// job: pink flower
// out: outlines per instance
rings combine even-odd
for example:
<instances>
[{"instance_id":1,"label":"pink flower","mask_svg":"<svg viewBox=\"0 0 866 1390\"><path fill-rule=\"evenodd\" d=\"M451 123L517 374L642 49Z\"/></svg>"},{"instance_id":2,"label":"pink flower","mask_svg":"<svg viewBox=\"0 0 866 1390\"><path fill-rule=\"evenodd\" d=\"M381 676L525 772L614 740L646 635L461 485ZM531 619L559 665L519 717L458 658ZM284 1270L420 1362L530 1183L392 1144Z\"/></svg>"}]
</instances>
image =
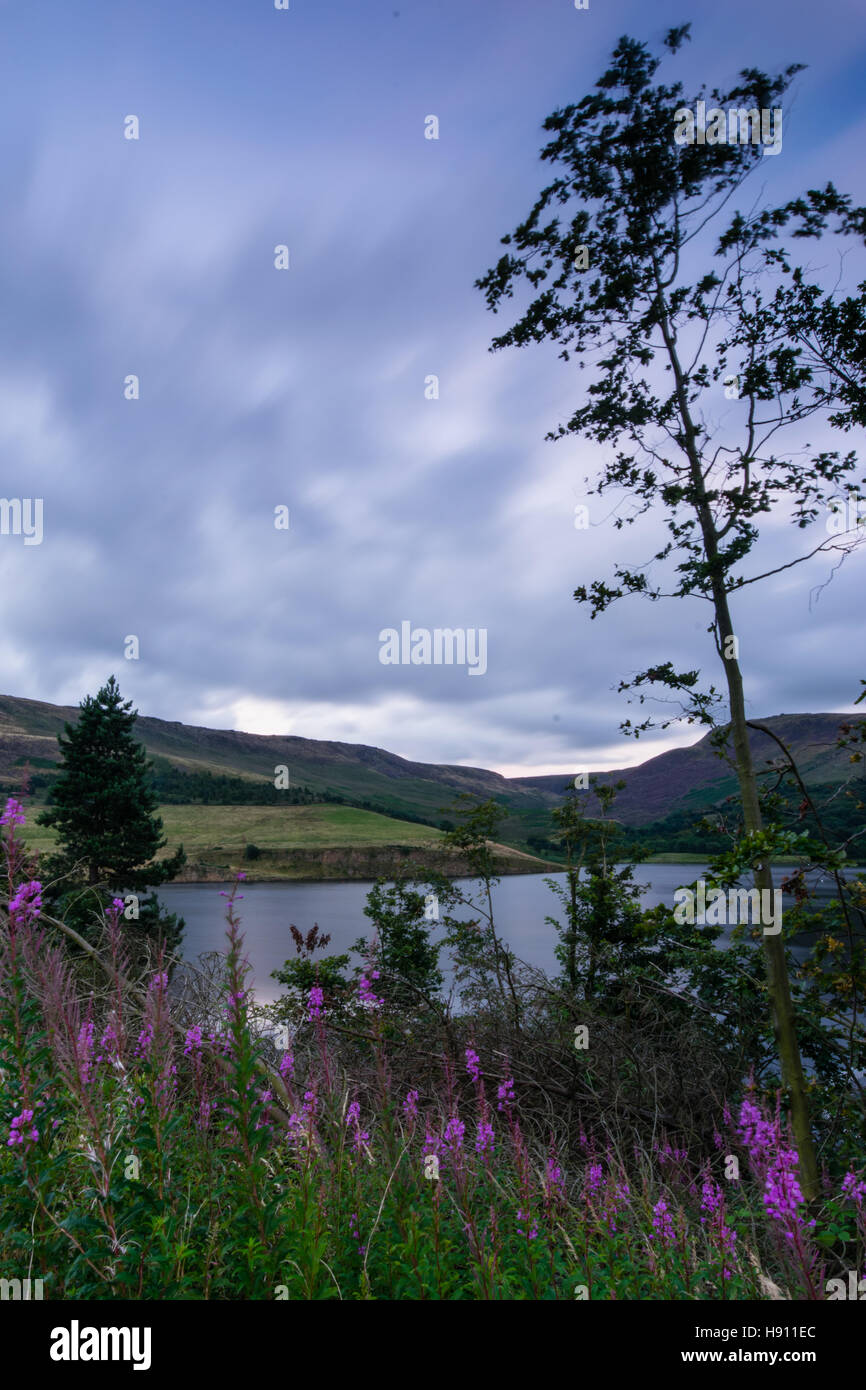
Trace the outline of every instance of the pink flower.
<instances>
[{"instance_id":1,"label":"pink flower","mask_svg":"<svg viewBox=\"0 0 866 1390\"><path fill-rule=\"evenodd\" d=\"M5 808L0 818L0 826L23 825L27 823L22 804L14 798L11 797L7 800Z\"/></svg>"},{"instance_id":2,"label":"pink flower","mask_svg":"<svg viewBox=\"0 0 866 1390\"><path fill-rule=\"evenodd\" d=\"M21 884L16 891L8 906L10 918L16 925L25 926L36 919L39 915L42 905L42 887L40 882L34 880Z\"/></svg>"}]
</instances>

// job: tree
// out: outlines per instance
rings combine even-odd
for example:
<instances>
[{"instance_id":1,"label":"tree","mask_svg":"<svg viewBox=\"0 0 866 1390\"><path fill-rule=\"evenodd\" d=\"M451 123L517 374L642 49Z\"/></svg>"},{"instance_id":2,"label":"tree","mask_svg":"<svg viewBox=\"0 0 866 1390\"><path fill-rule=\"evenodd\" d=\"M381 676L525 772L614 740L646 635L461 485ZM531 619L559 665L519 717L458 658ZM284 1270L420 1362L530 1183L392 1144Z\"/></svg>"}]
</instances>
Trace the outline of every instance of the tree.
<instances>
[{"instance_id":1,"label":"tree","mask_svg":"<svg viewBox=\"0 0 866 1390\"><path fill-rule=\"evenodd\" d=\"M89 887L119 891L153 887L174 877L186 860L182 845L171 858L155 861L153 857L166 843L161 818L155 815L158 803L149 781L150 767L144 747L133 736L137 712L123 699L113 675L95 697L85 696L77 724L67 723L58 741L62 755L57 778L37 822L56 828L67 867L83 865ZM148 898L139 924L159 928L158 909L153 898ZM161 935L179 941L174 917L163 920Z\"/></svg>"},{"instance_id":2,"label":"tree","mask_svg":"<svg viewBox=\"0 0 866 1390\"><path fill-rule=\"evenodd\" d=\"M449 809L457 828L443 834L442 847L460 854L466 863L468 875L479 881L479 895L485 900L481 904L454 887L450 893L443 887L438 894L452 906L459 904L479 913L483 926L477 936L474 928L481 923L464 924L450 918L446 942L455 949L456 979L467 979L474 969L484 976L488 959L492 962L500 1000L509 1010L515 1025L519 1030L521 1010L513 974L514 955L497 934L493 909L492 889L498 882L495 847L503 820L507 818L507 810L492 798L478 802L469 793L460 793Z\"/></svg>"},{"instance_id":3,"label":"tree","mask_svg":"<svg viewBox=\"0 0 866 1390\"><path fill-rule=\"evenodd\" d=\"M615 962L615 976L621 976L627 959L620 948L628 951L646 938L640 901L641 888L633 880L633 863L617 863L613 849L616 840L622 836L622 827L608 815L616 794L626 786L623 780L611 785L598 785L594 779L589 788L599 802L600 817L586 816L580 796L570 791L562 806L553 809L551 816L558 830L566 861L566 882L563 886L550 879L546 881L564 909L566 926L550 916L545 920L557 929L561 938L554 952L564 972L564 985L575 995L581 982L578 955L582 947L586 964L582 979L584 998L588 1000L596 993L600 972L608 961Z\"/></svg>"},{"instance_id":4,"label":"tree","mask_svg":"<svg viewBox=\"0 0 866 1390\"><path fill-rule=\"evenodd\" d=\"M555 134L540 156L564 170L542 191L528 217L502 243L512 249L477 283L494 313L524 279L538 295L512 328L493 340L491 350L554 340L563 360L595 352L599 374L588 384L586 401L547 438L579 434L614 449L590 495L620 488L633 507L613 520L618 530L661 505L669 537L651 560L671 575L668 590L649 566L616 566L614 585L597 579L574 590L593 618L625 596L700 598L711 606L709 627L726 679L728 714L746 836L760 839L762 820L747 726L744 688L731 605L734 592L819 553L849 552L858 541L848 534L827 537L789 563L753 576L740 568L758 540L760 517L786 505L800 530L814 522L841 486L860 496L850 477L857 458L827 450L801 462L774 454L778 432L841 405L840 426L855 419L857 377L840 375L786 331L785 298L795 272L789 261L781 299L762 289L776 253L766 245L798 214L812 237L824 230L827 213L838 213L840 234L862 229L864 216L836 193L822 204L820 196L772 215L735 212L712 246L715 259L700 268L701 249L748 175L762 163L760 143L676 142L677 120L707 94L685 102L682 84L653 85L660 60L634 39L622 38L593 93L547 117L544 128ZM783 1083L788 1093L804 1192L817 1193L817 1165L783 943L776 935L764 934L765 967ZM775 109L800 66L794 65L775 77L747 68L731 91L710 93L713 108L736 108L738 117ZM698 690L699 671L676 672L668 661L640 673L620 689L666 686L686 698L686 717L712 725L717 692ZM817 290L814 300L828 331L850 354L861 340L843 313L841 324L829 311L830 298ZM755 887L772 890L770 864L755 854ZM689 35L689 25L669 31L664 45L674 55ZM809 303L808 276L800 267L796 302ZM651 724L624 723L624 731L637 734ZM717 424L724 398L736 401ZM817 201L825 222L808 214ZM544 222L548 208L564 210Z\"/></svg>"},{"instance_id":5,"label":"tree","mask_svg":"<svg viewBox=\"0 0 866 1390\"><path fill-rule=\"evenodd\" d=\"M437 997L444 979L438 964L439 946L431 941L429 920L424 916L428 897L423 884L419 886L399 877L395 882L389 884L380 878L367 895L364 913L374 923L377 933L376 963L385 976L404 982L426 1000ZM362 937L353 948L360 955L365 954L369 943Z\"/></svg>"}]
</instances>

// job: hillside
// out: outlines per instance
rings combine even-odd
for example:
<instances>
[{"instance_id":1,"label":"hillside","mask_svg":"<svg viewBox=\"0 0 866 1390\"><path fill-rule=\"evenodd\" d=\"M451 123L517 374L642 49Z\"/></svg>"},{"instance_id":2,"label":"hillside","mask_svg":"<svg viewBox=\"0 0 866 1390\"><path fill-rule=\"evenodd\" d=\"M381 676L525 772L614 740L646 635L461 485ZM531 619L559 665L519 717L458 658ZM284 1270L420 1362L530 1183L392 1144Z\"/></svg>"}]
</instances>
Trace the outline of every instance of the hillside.
<instances>
[{"instance_id":1,"label":"hillside","mask_svg":"<svg viewBox=\"0 0 866 1390\"><path fill-rule=\"evenodd\" d=\"M412 762L379 748L340 742L207 729L141 715L135 728L152 758L169 770L236 779L254 795L272 792L275 767L288 766L291 788L308 788L318 798L327 794L364 807L362 814L388 817L387 843L419 847L419 833L447 818L447 807L460 792L500 801L510 812L501 832L504 844L525 847L529 836L550 833L549 809L559 803L568 780L564 775L510 778L480 768ZM602 784L623 778L628 784L616 801L616 817L629 827L643 827L677 813L707 811L735 790L735 778L704 736L687 747L660 754L635 767L597 775ZM43 799L58 756L57 736L66 720L75 721L78 709L0 695L0 787L19 788L29 767L38 800ZM852 773L848 752L834 747L841 722L863 723L863 717L822 713L780 715L761 720L789 746L808 786L838 784ZM267 809L275 814L286 851L289 822L278 817L325 807L232 807L228 818L236 824L233 846L268 839L264 830L255 830ZM199 818L195 841L185 832L183 842L215 850L227 841L222 806L187 806ZM350 837L331 839L330 848L371 846L384 843L355 820ZM779 757L779 749L768 736L755 732L751 737L758 767ZM313 820L298 816L291 824L307 828L306 849L322 848L321 842L311 837ZM162 807L166 826L174 825L177 806ZM329 834L336 834L332 817Z\"/></svg>"},{"instance_id":2,"label":"hillside","mask_svg":"<svg viewBox=\"0 0 866 1390\"><path fill-rule=\"evenodd\" d=\"M202 728L140 715L135 731L152 757L165 759L181 770L245 778L273 784L275 767L288 766L291 786L303 785L318 793L329 791L356 802L368 801L385 814L419 817L438 825L445 807L462 791L481 798L497 797L516 811L543 809L557 800L551 793L522 786L485 769L411 762L386 751L368 746L286 736L268 736ZM26 765L35 773L49 773L57 759L57 737L66 721L75 722L78 709L0 695L0 783L6 786L19 785Z\"/></svg>"},{"instance_id":3,"label":"hillside","mask_svg":"<svg viewBox=\"0 0 866 1390\"><path fill-rule=\"evenodd\" d=\"M434 869L448 875L460 876L465 872L462 860L441 848L442 832L433 827L403 822L353 807L321 805L278 807L173 805L160 808L168 843L163 856L183 842L189 862L175 881L227 880L243 867L249 880L364 879ZM542 861L506 846L497 846L497 869L500 874L539 872L548 866ZM51 850L55 844L55 832L30 820L24 833L28 846L37 851Z\"/></svg>"},{"instance_id":4,"label":"hillside","mask_svg":"<svg viewBox=\"0 0 866 1390\"><path fill-rule=\"evenodd\" d=\"M716 752L707 734L690 746L662 753L635 767L598 774L599 784L608 784L623 778L628 785L617 797L615 815L628 826L641 826L664 818L674 812L706 811L737 790L736 780L729 766ZM842 782L852 774L848 750L835 748L840 723L864 723L863 717L825 713L784 715L755 719L776 734L791 752L807 787ZM753 730L750 739L758 771L782 759L781 750L772 738ZM519 786L549 795L560 794L566 782L562 775L513 779Z\"/></svg>"}]
</instances>

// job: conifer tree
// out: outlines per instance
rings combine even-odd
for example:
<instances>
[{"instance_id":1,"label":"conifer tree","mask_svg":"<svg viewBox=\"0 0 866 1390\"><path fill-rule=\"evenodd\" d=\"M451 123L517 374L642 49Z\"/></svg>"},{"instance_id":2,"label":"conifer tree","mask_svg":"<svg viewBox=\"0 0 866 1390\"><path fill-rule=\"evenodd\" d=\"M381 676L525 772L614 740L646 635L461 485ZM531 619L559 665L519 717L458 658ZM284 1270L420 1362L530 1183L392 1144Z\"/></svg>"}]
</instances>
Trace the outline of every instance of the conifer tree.
<instances>
[{"instance_id":1,"label":"conifer tree","mask_svg":"<svg viewBox=\"0 0 866 1390\"><path fill-rule=\"evenodd\" d=\"M62 756L58 778L50 794L48 809L39 816L39 823L54 827L68 856L86 863L90 885L107 881L110 887L133 887L159 884L174 876L185 860L182 848L170 859L153 865L153 855L167 843L162 834L162 819L155 815L157 800L149 781L150 765L144 748L132 734L137 715L129 701L124 702L114 675L95 697L85 696L77 724L65 723L65 735L58 738Z\"/></svg>"}]
</instances>

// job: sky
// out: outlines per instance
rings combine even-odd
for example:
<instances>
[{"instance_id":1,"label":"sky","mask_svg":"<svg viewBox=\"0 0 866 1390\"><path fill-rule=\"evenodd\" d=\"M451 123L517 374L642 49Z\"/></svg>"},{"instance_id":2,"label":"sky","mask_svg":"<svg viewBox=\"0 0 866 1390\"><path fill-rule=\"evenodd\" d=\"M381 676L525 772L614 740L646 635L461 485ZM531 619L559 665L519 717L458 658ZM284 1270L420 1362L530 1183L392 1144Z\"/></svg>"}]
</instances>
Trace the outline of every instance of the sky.
<instances>
[{"instance_id":1,"label":"sky","mask_svg":"<svg viewBox=\"0 0 866 1390\"><path fill-rule=\"evenodd\" d=\"M575 435L551 444L543 438L583 400L589 377L547 345L490 353L490 342L512 319L490 313L474 283L501 255L500 238L524 218L550 171L538 158L546 115L589 92L623 33L658 47L667 27L691 20L693 40L659 72L690 87L732 84L741 68L809 64L785 99L783 151L762 163L748 196L780 200L830 179L863 203L866 136L866 13L861 0L728 0L722 7L676 0L591 0L585 11L564 0L291 0L287 11L268 0L151 0L145 5L0 2L4 78L0 102L0 496L43 501L41 543L0 534L0 691L73 706L114 674L142 714L213 727L371 744L419 761L485 766L509 775L623 767L698 736L689 728L629 741L618 724L635 713L615 687L640 668L667 659L720 678L702 601L624 602L593 622L571 594L618 562L645 563L663 532L659 518L617 533L597 499L586 531L573 524L604 451ZM750 715L851 709L864 669L864 552L854 554L817 595L832 563L821 556L733 600ZM402 625L486 633L486 666L382 664L382 632ZM797 554L804 537L774 520L763 547L774 565ZM851 247L843 277L864 279L862 248ZM855 432L822 443L866 449ZM276 247L288 247L288 269L278 269Z\"/></svg>"}]
</instances>

